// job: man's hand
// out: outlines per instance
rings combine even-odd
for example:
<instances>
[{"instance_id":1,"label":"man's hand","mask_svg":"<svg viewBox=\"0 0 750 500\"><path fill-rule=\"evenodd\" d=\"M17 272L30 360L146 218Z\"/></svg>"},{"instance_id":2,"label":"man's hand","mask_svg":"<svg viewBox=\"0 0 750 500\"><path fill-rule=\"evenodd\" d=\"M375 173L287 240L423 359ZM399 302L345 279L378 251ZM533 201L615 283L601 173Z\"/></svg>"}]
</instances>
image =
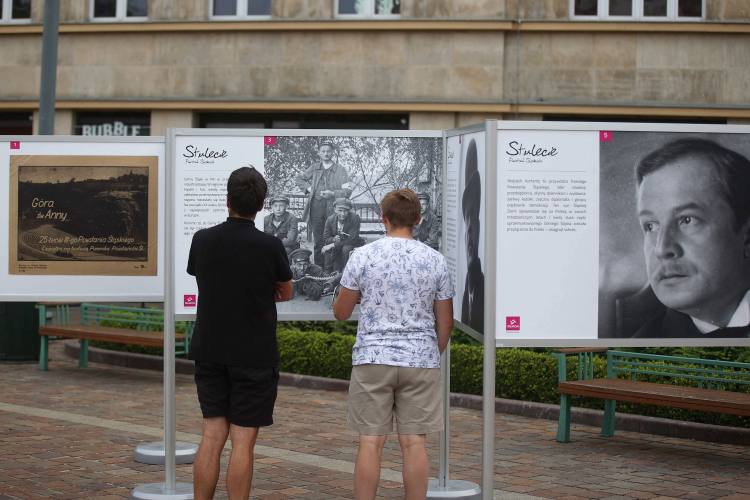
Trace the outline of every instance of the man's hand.
<instances>
[{"instance_id":1,"label":"man's hand","mask_svg":"<svg viewBox=\"0 0 750 500\"><path fill-rule=\"evenodd\" d=\"M282 302L291 300L293 291L293 284L291 280L285 282L275 282L275 289L274 293L276 302Z\"/></svg>"},{"instance_id":2,"label":"man's hand","mask_svg":"<svg viewBox=\"0 0 750 500\"><path fill-rule=\"evenodd\" d=\"M335 242L340 242L342 240L342 236L341 234L337 234L334 238Z\"/></svg>"},{"instance_id":3,"label":"man's hand","mask_svg":"<svg viewBox=\"0 0 750 500\"><path fill-rule=\"evenodd\" d=\"M322 247L322 252L325 253L329 251L334 248L335 245L332 243Z\"/></svg>"},{"instance_id":4,"label":"man's hand","mask_svg":"<svg viewBox=\"0 0 750 500\"><path fill-rule=\"evenodd\" d=\"M439 351L441 355L449 342L454 323L453 318L453 304L452 299L448 299L444 300L434 300L434 313L436 320L436 331L438 342Z\"/></svg>"},{"instance_id":5,"label":"man's hand","mask_svg":"<svg viewBox=\"0 0 750 500\"><path fill-rule=\"evenodd\" d=\"M322 191L321 192L321 196L323 196L325 198L330 198L334 196L334 192L331 190L324 190Z\"/></svg>"}]
</instances>

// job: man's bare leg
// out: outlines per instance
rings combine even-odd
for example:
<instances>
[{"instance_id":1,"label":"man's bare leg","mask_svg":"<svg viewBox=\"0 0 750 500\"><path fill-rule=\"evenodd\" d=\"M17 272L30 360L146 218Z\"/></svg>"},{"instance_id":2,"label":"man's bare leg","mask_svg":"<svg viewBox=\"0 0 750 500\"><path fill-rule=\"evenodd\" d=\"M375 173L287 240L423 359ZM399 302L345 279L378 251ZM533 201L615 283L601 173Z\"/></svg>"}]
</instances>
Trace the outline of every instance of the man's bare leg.
<instances>
[{"instance_id":1,"label":"man's bare leg","mask_svg":"<svg viewBox=\"0 0 750 500\"><path fill-rule=\"evenodd\" d=\"M221 454L229 433L229 423L225 417L213 417L203 419L203 436L194 463L194 500L213 500L219 476Z\"/></svg>"},{"instance_id":2,"label":"man's bare leg","mask_svg":"<svg viewBox=\"0 0 750 500\"><path fill-rule=\"evenodd\" d=\"M398 436L403 455L403 476L406 500L423 500L426 498L429 475L429 466L426 451L426 438L425 434L417 435L398 434Z\"/></svg>"},{"instance_id":3,"label":"man's bare leg","mask_svg":"<svg viewBox=\"0 0 750 500\"><path fill-rule=\"evenodd\" d=\"M388 435L372 436L360 434L359 447L355 465L354 482L356 500L374 500L376 495L377 490L380 477L382 451Z\"/></svg>"},{"instance_id":4,"label":"man's bare leg","mask_svg":"<svg viewBox=\"0 0 750 500\"><path fill-rule=\"evenodd\" d=\"M257 439L259 428L243 427L232 424L230 427L230 432L232 448L227 475L227 491L229 500L247 500L250 492L253 474L253 450Z\"/></svg>"}]
</instances>

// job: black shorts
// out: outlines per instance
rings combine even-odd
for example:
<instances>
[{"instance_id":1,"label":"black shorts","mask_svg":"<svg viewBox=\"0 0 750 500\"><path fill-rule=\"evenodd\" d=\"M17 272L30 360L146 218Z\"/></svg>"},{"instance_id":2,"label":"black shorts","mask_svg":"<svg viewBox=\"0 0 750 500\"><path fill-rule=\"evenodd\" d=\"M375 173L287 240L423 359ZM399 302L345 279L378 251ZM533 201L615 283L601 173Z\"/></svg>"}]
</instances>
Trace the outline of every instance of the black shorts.
<instances>
[{"instance_id":1,"label":"black shorts","mask_svg":"<svg viewBox=\"0 0 750 500\"><path fill-rule=\"evenodd\" d=\"M219 363L195 360L195 379L200 406L204 418L225 417L232 424L244 427L257 427L273 425L273 412L279 379L279 368L251 368L227 365Z\"/></svg>"}]
</instances>

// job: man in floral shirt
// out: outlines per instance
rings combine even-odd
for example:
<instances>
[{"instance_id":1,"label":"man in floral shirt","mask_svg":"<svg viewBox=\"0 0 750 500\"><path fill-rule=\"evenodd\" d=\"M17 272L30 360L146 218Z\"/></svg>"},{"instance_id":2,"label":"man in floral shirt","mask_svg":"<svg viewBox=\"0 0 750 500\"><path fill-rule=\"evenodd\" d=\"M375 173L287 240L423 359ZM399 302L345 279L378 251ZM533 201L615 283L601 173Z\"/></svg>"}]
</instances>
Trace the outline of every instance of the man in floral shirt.
<instances>
[{"instance_id":1,"label":"man in floral shirt","mask_svg":"<svg viewBox=\"0 0 750 500\"><path fill-rule=\"evenodd\" d=\"M426 434L441 431L444 425L441 393L440 356L448 343L453 325L452 299L455 293L445 259L440 253L413 238L414 226L419 222L421 207L415 191L405 189L389 192L381 201L382 217L387 233L386 237L355 250L348 262L341 278L341 290L333 308L337 320L349 319L357 302L361 303L357 340L353 348L353 365L349 393L349 411L347 427L361 434L355 470L355 497L359 500L370 500L375 498L380 475L380 458L388 433L393 431L393 419L395 415L399 440L404 456L403 478L407 500L425 499L427 491L429 470L425 446Z\"/></svg>"}]
</instances>

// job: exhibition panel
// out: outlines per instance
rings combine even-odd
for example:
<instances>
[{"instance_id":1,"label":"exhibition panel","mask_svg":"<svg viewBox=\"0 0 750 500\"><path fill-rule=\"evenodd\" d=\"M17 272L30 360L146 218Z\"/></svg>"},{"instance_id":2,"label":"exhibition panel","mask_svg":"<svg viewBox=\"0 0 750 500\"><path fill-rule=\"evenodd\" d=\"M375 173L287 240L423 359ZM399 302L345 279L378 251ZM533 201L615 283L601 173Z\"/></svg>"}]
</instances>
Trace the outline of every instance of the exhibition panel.
<instances>
[{"instance_id":1,"label":"exhibition panel","mask_svg":"<svg viewBox=\"0 0 750 500\"><path fill-rule=\"evenodd\" d=\"M276 130L268 137L269 130L176 129L174 158L175 178L175 301L177 320L194 320L198 299L196 280L186 272L192 236L197 231L224 221L227 217L226 186L229 174L237 168L252 166L263 174L269 186L265 205L255 218L256 227L283 240L294 275L294 294L291 301L277 304L279 319L294 320L333 320L332 307L343 268L354 249L385 236L379 205L382 196L393 189L410 188L420 193L424 208L419 238L439 251L442 213L442 144L440 131L342 131ZM383 311L367 311L373 318ZM360 314L358 305L353 318Z\"/></svg>"},{"instance_id":2,"label":"exhibition panel","mask_svg":"<svg viewBox=\"0 0 750 500\"><path fill-rule=\"evenodd\" d=\"M164 290L163 212L164 208L164 137L94 137L0 136L0 191L6 194L7 203L0 205L0 299L16 301L162 301Z\"/></svg>"},{"instance_id":3,"label":"exhibition panel","mask_svg":"<svg viewBox=\"0 0 750 500\"><path fill-rule=\"evenodd\" d=\"M750 220L750 126L596 123L497 123L497 280L493 285L497 315L496 334L497 346L601 346L603 342L620 346L721 346L750 344Z\"/></svg>"}]
</instances>

